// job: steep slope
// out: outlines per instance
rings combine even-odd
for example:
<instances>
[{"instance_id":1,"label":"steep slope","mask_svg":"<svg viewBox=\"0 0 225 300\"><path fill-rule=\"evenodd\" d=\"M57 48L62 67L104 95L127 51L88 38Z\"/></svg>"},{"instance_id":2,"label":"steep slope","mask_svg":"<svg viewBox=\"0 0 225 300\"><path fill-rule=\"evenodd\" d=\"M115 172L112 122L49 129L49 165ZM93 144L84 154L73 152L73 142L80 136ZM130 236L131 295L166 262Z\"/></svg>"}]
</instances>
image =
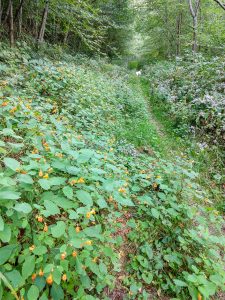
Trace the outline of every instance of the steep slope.
<instances>
[{"instance_id":1,"label":"steep slope","mask_svg":"<svg viewBox=\"0 0 225 300\"><path fill-rule=\"evenodd\" d=\"M129 85L127 71L101 61L88 60L81 57L65 57L65 61L52 61L47 58L41 59L30 50L10 50L6 48L1 51L0 96L1 100L0 117L1 141L0 206L1 210L0 225L0 274L2 281L0 288L2 299L73 299L103 299L112 298L117 287L121 299L150 299L152 290L184 299L208 298L224 286L224 274L222 258L219 253L223 250L224 240L220 232L222 220L212 208L200 205L207 197L194 180L198 175L192 169L192 165L177 157L176 163L165 160L156 153L152 157L140 153L130 142L133 138L130 132L139 133L134 142L140 146L146 143L143 139L151 134L152 130L141 132L142 125L149 121L144 98ZM209 234L209 226L215 231ZM128 249L125 258L123 253Z\"/></svg>"}]
</instances>

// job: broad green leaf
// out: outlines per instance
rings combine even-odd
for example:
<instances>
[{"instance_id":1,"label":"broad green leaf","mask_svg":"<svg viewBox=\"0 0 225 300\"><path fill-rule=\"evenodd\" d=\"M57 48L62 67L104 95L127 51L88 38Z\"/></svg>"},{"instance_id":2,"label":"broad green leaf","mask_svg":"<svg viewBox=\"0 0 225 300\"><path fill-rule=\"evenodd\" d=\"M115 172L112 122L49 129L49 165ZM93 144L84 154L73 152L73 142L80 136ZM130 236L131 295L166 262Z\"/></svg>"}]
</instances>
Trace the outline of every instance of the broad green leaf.
<instances>
[{"instance_id":1,"label":"broad green leaf","mask_svg":"<svg viewBox=\"0 0 225 300\"><path fill-rule=\"evenodd\" d=\"M9 190L1 190L0 193L0 200L15 200L19 199L21 194L17 192Z\"/></svg>"},{"instance_id":2,"label":"broad green leaf","mask_svg":"<svg viewBox=\"0 0 225 300\"><path fill-rule=\"evenodd\" d=\"M10 257L13 251L16 247L16 245L6 245L8 246L1 247L0 250L0 265L3 265Z\"/></svg>"},{"instance_id":3,"label":"broad green leaf","mask_svg":"<svg viewBox=\"0 0 225 300\"><path fill-rule=\"evenodd\" d=\"M57 300L61 300L65 299L64 297L64 293L62 287L54 283L51 289L51 295L52 299Z\"/></svg>"},{"instance_id":4,"label":"broad green leaf","mask_svg":"<svg viewBox=\"0 0 225 300\"><path fill-rule=\"evenodd\" d=\"M89 237L100 237L101 229L101 225L97 225L95 226L88 227L82 231L84 232L83 233Z\"/></svg>"},{"instance_id":5,"label":"broad green leaf","mask_svg":"<svg viewBox=\"0 0 225 300\"><path fill-rule=\"evenodd\" d=\"M49 200L45 200L44 203L44 205L46 209L46 211L43 211L44 216L49 217L47 216L55 215L60 213L60 210L57 205L53 202Z\"/></svg>"},{"instance_id":6,"label":"broad green leaf","mask_svg":"<svg viewBox=\"0 0 225 300\"><path fill-rule=\"evenodd\" d=\"M34 254L39 256L44 254L47 253L47 248L45 246L41 245L42 246L37 246L33 251Z\"/></svg>"},{"instance_id":7,"label":"broad green leaf","mask_svg":"<svg viewBox=\"0 0 225 300\"><path fill-rule=\"evenodd\" d=\"M15 171L20 168L20 163L16 160L12 158L7 157L3 159L5 166L13 170L14 171Z\"/></svg>"},{"instance_id":8,"label":"broad green leaf","mask_svg":"<svg viewBox=\"0 0 225 300\"><path fill-rule=\"evenodd\" d=\"M90 149L82 149L79 154L78 159L77 158L78 163L84 163L88 162L93 155L94 155L94 151Z\"/></svg>"},{"instance_id":9,"label":"broad green leaf","mask_svg":"<svg viewBox=\"0 0 225 300\"><path fill-rule=\"evenodd\" d=\"M5 275L8 279L13 287L16 289L24 285L24 280L19 272L20 271L14 270L13 271L5 273Z\"/></svg>"},{"instance_id":10,"label":"broad green leaf","mask_svg":"<svg viewBox=\"0 0 225 300\"><path fill-rule=\"evenodd\" d=\"M176 285L177 286L182 287L186 287L187 285L184 281L177 279L175 279L173 280Z\"/></svg>"},{"instance_id":11,"label":"broad green leaf","mask_svg":"<svg viewBox=\"0 0 225 300\"><path fill-rule=\"evenodd\" d=\"M4 229L4 221L1 215L0 216L0 231L3 231Z\"/></svg>"},{"instance_id":12,"label":"broad green leaf","mask_svg":"<svg viewBox=\"0 0 225 300\"><path fill-rule=\"evenodd\" d=\"M35 257L33 256L30 256L26 257L24 264L23 262L22 271L22 276L25 281L32 273L33 273L35 265Z\"/></svg>"},{"instance_id":13,"label":"broad green leaf","mask_svg":"<svg viewBox=\"0 0 225 300\"><path fill-rule=\"evenodd\" d=\"M48 179L39 179L38 181L41 187L45 190L49 190L51 187L50 183Z\"/></svg>"},{"instance_id":14,"label":"broad green leaf","mask_svg":"<svg viewBox=\"0 0 225 300\"><path fill-rule=\"evenodd\" d=\"M51 227L51 232L53 236L53 237L58 238L65 234L66 225L65 222L61 221L58 221L57 224Z\"/></svg>"},{"instance_id":15,"label":"broad green leaf","mask_svg":"<svg viewBox=\"0 0 225 300\"><path fill-rule=\"evenodd\" d=\"M21 174L18 176L18 180L21 182L28 184L33 184L33 180L31 176L27 174Z\"/></svg>"},{"instance_id":16,"label":"broad green leaf","mask_svg":"<svg viewBox=\"0 0 225 300\"><path fill-rule=\"evenodd\" d=\"M70 199L73 199L73 191L72 187L68 186L66 186L63 188L63 192L66 197Z\"/></svg>"},{"instance_id":17,"label":"broad green leaf","mask_svg":"<svg viewBox=\"0 0 225 300\"><path fill-rule=\"evenodd\" d=\"M153 275L150 273L147 274L143 273L142 276L143 280L148 284L150 284L151 283L153 279Z\"/></svg>"},{"instance_id":18,"label":"broad green leaf","mask_svg":"<svg viewBox=\"0 0 225 300\"><path fill-rule=\"evenodd\" d=\"M102 198L101 198L97 200L97 203L100 208L103 209L108 207L107 202Z\"/></svg>"},{"instance_id":19,"label":"broad green leaf","mask_svg":"<svg viewBox=\"0 0 225 300\"><path fill-rule=\"evenodd\" d=\"M158 210L154 208L153 209L152 207L151 212L154 218L158 219L160 215L160 214Z\"/></svg>"},{"instance_id":20,"label":"broad green leaf","mask_svg":"<svg viewBox=\"0 0 225 300\"><path fill-rule=\"evenodd\" d=\"M84 205L91 206L93 205L93 203L91 195L87 192L83 190L78 190L76 193L77 198L81 201L80 202L84 204Z\"/></svg>"},{"instance_id":21,"label":"broad green leaf","mask_svg":"<svg viewBox=\"0 0 225 300\"><path fill-rule=\"evenodd\" d=\"M61 185L65 183L66 179L67 178L61 177L53 177L49 179L48 180L49 184L52 186L57 185Z\"/></svg>"},{"instance_id":22,"label":"broad green leaf","mask_svg":"<svg viewBox=\"0 0 225 300\"><path fill-rule=\"evenodd\" d=\"M26 203L17 203L14 207L15 210L19 212L27 214L31 212L32 210L32 208L30 204Z\"/></svg>"},{"instance_id":23,"label":"broad green leaf","mask_svg":"<svg viewBox=\"0 0 225 300\"><path fill-rule=\"evenodd\" d=\"M9 242L11 238L11 226L7 224L4 224L4 230L2 231L0 231L0 240L4 243L9 243Z\"/></svg>"},{"instance_id":24,"label":"broad green leaf","mask_svg":"<svg viewBox=\"0 0 225 300\"><path fill-rule=\"evenodd\" d=\"M28 291L27 296L28 299L37 300L39 296L39 290L37 286L33 285L32 285Z\"/></svg>"}]
</instances>

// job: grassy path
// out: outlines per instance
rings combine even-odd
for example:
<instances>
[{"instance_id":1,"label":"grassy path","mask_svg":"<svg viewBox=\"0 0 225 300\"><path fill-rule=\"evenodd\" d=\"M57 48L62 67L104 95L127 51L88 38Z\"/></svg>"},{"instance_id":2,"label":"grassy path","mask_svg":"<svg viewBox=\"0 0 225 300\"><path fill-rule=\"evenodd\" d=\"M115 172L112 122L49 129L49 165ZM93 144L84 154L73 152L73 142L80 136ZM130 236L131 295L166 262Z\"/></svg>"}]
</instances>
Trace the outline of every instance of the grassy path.
<instances>
[{"instance_id":1,"label":"grassy path","mask_svg":"<svg viewBox=\"0 0 225 300\"><path fill-rule=\"evenodd\" d=\"M212 153L205 151L200 152L198 145L198 140L192 139L187 137L183 138L176 133L174 124L167 112L165 106L159 104L150 93L149 82L143 78L139 79L134 82L132 82L133 86L141 92L145 100L149 118L149 124L150 130L153 134L149 141L149 145L153 148L153 151L157 152L164 158L172 161L177 157L181 157L184 161L193 163L193 171L199 173L198 183L206 192L208 196L213 202L217 209L224 213L224 200L223 187L215 181L212 175L214 171L213 160L215 159L216 153L212 157ZM224 173L223 171L218 169L218 172ZM219 157L217 159L219 162Z\"/></svg>"}]
</instances>

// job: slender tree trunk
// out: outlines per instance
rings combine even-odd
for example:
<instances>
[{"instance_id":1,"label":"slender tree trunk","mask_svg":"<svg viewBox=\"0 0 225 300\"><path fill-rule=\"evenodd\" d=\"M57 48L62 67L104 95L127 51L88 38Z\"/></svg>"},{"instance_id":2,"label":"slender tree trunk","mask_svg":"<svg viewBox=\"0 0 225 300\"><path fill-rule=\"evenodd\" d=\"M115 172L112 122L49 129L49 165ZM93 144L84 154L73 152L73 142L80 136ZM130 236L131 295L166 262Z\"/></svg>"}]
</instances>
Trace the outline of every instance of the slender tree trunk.
<instances>
[{"instance_id":1,"label":"slender tree trunk","mask_svg":"<svg viewBox=\"0 0 225 300\"><path fill-rule=\"evenodd\" d=\"M9 0L8 5L6 12L5 17L3 21L4 25L7 21L9 16L10 11L10 7L11 3L10 5L11 1L10 2Z\"/></svg>"},{"instance_id":2,"label":"slender tree trunk","mask_svg":"<svg viewBox=\"0 0 225 300\"><path fill-rule=\"evenodd\" d=\"M12 0L10 0L9 5L10 3L9 16L9 30L10 46L13 47L14 45L14 26L13 11L13 5Z\"/></svg>"},{"instance_id":3,"label":"slender tree trunk","mask_svg":"<svg viewBox=\"0 0 225 300\"><path fill-rule=\"evenodd\" d=\"M35 38L37 41L38 37L38 0L36 0L35 3Z\"/></svg>"},{"instance_id":4,"label":"slender tree trunk","mask_svg":"<svg viewBox=\"0 0 225 300\"><path fill-rule=\"evenodd\" d=\"M69 33L69 31L68 29L65 33L63 41L64 46L67 42Z\"/></svg>"},{"instance_id":5,"label":"slender tree trunk","mask_svg":"<svg viewBox=\"0 0 225 300\"><path fill-rule=\"evenodd\" d=\"M177 36L176 51L176 55L179 56L181 52L181 36L182 20L182 11L179 11L179 14L177 18ZM180 4L181 2L181 0L180 0Z\"/></svg>"},{"instance_id":6,"label":"slender tree trunk","mask_svg":"<svg viewBox=\"0 0 225 300\"><path fill-rule=\"evenodd\" d=\"M0 25L1 27L2 14L3 7L2 6L2 1L0 0Z\"/></svg>"},{"instance_id":7,"label":"slender tree trunk","mask_svg":"<svg viewBox=\"0 0 225 300\"><path fill-rule=\"evenodd\" d=\"M193 6L192 1L193 0L188 0L190 11L192 16L193 24L193 36L192 45L192 49L194 53L197 52L198 48L198 16L200 5L200 1L202 0L195 0L195 6Z\"/></svg>"},{"instance_id":8,"label":"slender tree trunk","mask_svg":"<svg viewBox=\"0 0 225 300\"><path fill-rule=\"evenodd\" d=\"M44 41L44 37L46 26L47 19L48 15L49 7L49 0L46 0L45 5L45 7L43 13L41 25L38 36L38 44L42 43Z\"/></svg>"},{"instance_id":9,"label":"slender tree trunk","mask_svg":"<svg viewBox=\"0 0 225 300\"><path fill-rule=\"evenodd\" d=\"M22 21L23 7L23 0L20 0L19 14L18 19L19 17L18 22L18 30L20 36L22 32Z\"/></svg>"}]
</instances>

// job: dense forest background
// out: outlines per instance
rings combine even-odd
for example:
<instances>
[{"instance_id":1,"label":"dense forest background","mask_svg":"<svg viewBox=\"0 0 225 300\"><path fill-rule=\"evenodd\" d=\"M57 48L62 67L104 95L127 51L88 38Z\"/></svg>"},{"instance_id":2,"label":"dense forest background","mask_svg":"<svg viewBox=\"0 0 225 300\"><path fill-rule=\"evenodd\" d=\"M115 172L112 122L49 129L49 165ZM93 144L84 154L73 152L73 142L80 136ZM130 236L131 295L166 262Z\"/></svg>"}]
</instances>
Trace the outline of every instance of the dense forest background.
<instances>
[{"instance_id":1,"label":"dense forest background","mask_svg":"<svg viewBox=\"0 0 225 300\"><path fill-rule=\"evenodd\" d=\"M149 1L139 0L80 1L34 0L0 0L0 29L1 39L8 38L12 47L16 42L29 41L39 45L44 42L66 46L75 52L84 52L88 54L93 54L97 53L106 54L111 57L118 55L136 55L150 61L155 58L166 58L184 54L186 50L200 51L209 55L218 55L224 53L225 32L224 28L225 22L225 4L218 0L170 0L166 1L156 0Z\"/></svg>"}]
</instances>

